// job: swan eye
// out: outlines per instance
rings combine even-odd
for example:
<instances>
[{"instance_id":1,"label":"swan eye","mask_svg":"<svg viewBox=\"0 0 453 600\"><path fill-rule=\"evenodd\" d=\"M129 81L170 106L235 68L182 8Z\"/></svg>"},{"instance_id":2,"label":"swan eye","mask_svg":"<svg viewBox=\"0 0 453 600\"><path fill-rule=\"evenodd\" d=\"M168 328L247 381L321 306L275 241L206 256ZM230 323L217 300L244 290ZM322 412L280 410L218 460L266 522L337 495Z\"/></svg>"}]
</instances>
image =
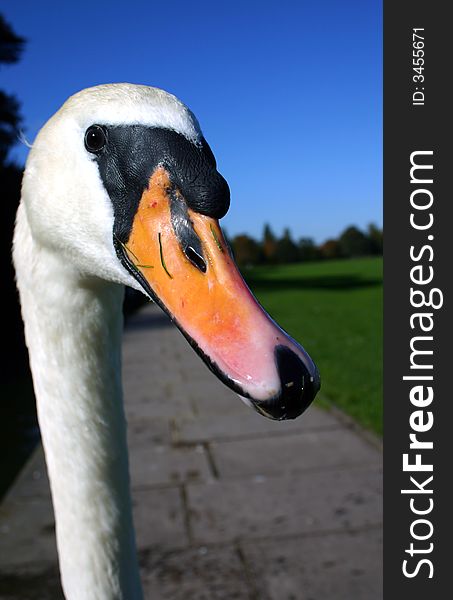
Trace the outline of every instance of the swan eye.
<instances>
[{"instance_id":1,"label":"swan eye","mask_svg":"<svg viewBox=\"0 0 453 600\"><path fill-rule=\"evenodd\" d=\"M92 153L96 153L102 150L105 145L107 140L106 136L106 132L104 128L98 125L92 125L86 130L85 137L85 146L88 151Z\"/></svg>"}]
</instances>

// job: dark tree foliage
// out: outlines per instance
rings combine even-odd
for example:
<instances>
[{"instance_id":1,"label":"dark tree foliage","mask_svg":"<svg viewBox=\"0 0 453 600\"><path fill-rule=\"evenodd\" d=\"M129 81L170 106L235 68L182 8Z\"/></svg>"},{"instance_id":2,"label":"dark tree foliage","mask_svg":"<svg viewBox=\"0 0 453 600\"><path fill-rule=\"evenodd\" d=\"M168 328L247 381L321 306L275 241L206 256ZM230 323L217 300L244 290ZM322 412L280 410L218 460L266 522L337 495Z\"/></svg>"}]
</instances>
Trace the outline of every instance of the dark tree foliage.
<instances>
[{"instance_id":1,"label":"dark tree foliage","mask_svg":"<svg viewBox=\"0 0 453 600\"><path fill-rule=\"evenodd\" d=\"M375 255L382 255L383 245L383 232L375 224L370 224L365 233L355 226L348 226L341 234L338 239L329 239L317 246L313 239L304 237L296 244L293 239L289 228L285 228L281 239L275 236L270 226L266 223L261 241L257 241L248 235L244 234L235 237L232 242L232 248L237 261L240 266L251 266L259 264L278 264L319 260L326 259L341 259L355 257Z\"/></svg>"},{"instance_id":2,"label":"dark tree foliage","mask_svg":"<svg viewBox=\"0 0 453 600\"><path fill-rule=\"evenodd\" d=\"M4 91L0 90L0 165L5 165L7 160L7 156L10 149L14 144L18 137L18 132L21 121L21 117L19 111L19 103L13 95L6 94Z\"/></svg>"},{"instance_id":3,"label":"dark tree foliage","mask_svg":"<svg viewBox=\"0 0 453 600\"><path fill-rule=\"evenodd\" d=\"M312 261L321 258L320 250L316 245L313 239L309 238L301 238L298 243L299 253L299 259L304 262L308 261Z\"/></svg>"},{"instance_id":4,"label":"dark tree foliage","mask_svg":"<svg viewBox=\"0 0 453 600\"><path fill-rule=\"evenodd\" d=\"M322 258L327 259L337 259L343 257L341 246L338 240L334 239L329 239L322 244L319 248L320 252Z\"/></svg>"},{"instance_id":5,"label":"dark tree foliage","mask_svg":"<svg viewBox=\"0 0 453 600\"><path fill-rule=\"evenodd\" d=\"M368 227L368 233L367 231L368 238L370 243L371 253L375 255L382 255L383 251L383 231L376 226L375 224L371 223Z\"/></svg>"},{"instance_id":6,"label":"dark tree foliage","mask_svg":"<svg viewBox=\"0 0 453 600\"><path fill-rule=\"evenodd\" d=\"M22 169L8 160L8 152L17 140L21 121L19 101L13 96L0 89L0 221L2 225L2 235L0 239L0 269L2 281L2 338L7 351L3 353L2 366L0 413L0 498L27 457L37 439L36 416L22 322L11 257L11 247L16 211L19 203ZM15 34L11 27L0 14L0 64L12 64L18 60L24 46L24 39Z\"/></svg>"},{"instance_id":7,"label":"dark tree foliage","mask_svg":"<svg viewBox=\"0 0 453 600\"><path fill-rule=\"evenodd\" d=\"M19 103L16 98L12 95L0 89L0 166L6 165L7 156L8 152L17 140L19 127L21 122L20 107ZM18 61L24 47L25 40L14 32L10 25L5 21L4 17L0 14L0 64L12 64Z\"/></svg>"},{"instance_id":8,"label":"dark tree foliage","mask_svg":"<svg viewBox=\"0 0 453 600\"><path fill-rule=\"evenodd\" d=\"M23 330L11 259L11 246L16 212L20 197L21 170L18 166L7 161L8 152L17 140L17 133L21 120L19 109L19 103L15 97L0 90L0 184L2 193L0 204L0 215L3 231L0 244L0 263L2 278L5 283L2 296L2 304L8 316L4 321L4 331L8 337L9 349L6 360L6 369L5 378L13 377L27 369L28 362L23 337ZM0 14L0 63L12 63L18 60L24 45L24 40L15 34Z\"/></svg>"},{"instance_id":9,"label":"dark tree foliage","mask_svg":"<svg viewBox=\"0 0 453 600\"><path fill-rule=\"evenodd\" d=\"M0 63L11 64L18 61L25 45L25 40L14 32L12 28L0 13Z\"/></svg>"},{"instance_id":10,"label":"dark tree foliage","mask_svg":"<svg viewBox=\"0 0 453 600\"><path fill-rule=\"evenodd\" d=\"M371 244L369 238L355 226L348 226L339 237L339 242L342 254L346 257L355 257L369 255L371 254Z\"/></svg>"},{"instance_id":11,"label":"dark tree foliage","mask_svg":"<svg viewBox=\"0 0 453 600\"><path fill-rule=\"evenodd\" d=\"M271 263L276 261L277 243L277 239L272 230L269 224L265 224L263 233L262 244L262 249L263 257L266 262Z\"/></svg>"},{"instance_id":12,"label":"dark tree foliage","mask_svg":"<svg viewBox=\"0 0 453 600\"><path fill-rule=\"evenodd\" d=\"M253 238L245 234L241 234L234 237L232 241L232 246L236 262L240 266L253 266L259 264L261 261L262 256L260 244Z\"/></svg>"},{"instance_id":13,"label":"dark tree foliage","mask_svg":"<svg viewBox=\"0 0 453 600\"><path fill-rule=\"evenodd\" d=\"M285 228L282 238L278 240L276 249L275 258L278 263L289 263L296 262L300 259L299 251L298 247L293 240L289 229Z\"/></svg>"}]
</instances>

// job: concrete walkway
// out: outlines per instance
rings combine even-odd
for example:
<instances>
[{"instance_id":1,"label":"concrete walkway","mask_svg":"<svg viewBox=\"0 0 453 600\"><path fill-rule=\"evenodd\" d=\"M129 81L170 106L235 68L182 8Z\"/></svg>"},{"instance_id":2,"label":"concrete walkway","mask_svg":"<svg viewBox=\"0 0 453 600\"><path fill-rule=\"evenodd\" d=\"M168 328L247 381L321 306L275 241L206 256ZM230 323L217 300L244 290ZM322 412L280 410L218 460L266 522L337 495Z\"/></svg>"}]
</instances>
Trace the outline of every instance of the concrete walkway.
<instances>
[{"instance_id":1,"label":"concrete walkway","mask_svg":"<svg viewBox=\"0 0 453 600\"><path fill-rule=\"evenodd\" d=\"M381 453L373 443L332 414L313 408L296 421L275 423L256 414L216 380L158 308L151 305L129 321L124 340L124 377L134 510L145 598L151 600L379 600L382 596ZM0 507L0 600L52 600L63 597L59 584L51 504L42 451L39 447Z\"/></svg>"}]
</instances>

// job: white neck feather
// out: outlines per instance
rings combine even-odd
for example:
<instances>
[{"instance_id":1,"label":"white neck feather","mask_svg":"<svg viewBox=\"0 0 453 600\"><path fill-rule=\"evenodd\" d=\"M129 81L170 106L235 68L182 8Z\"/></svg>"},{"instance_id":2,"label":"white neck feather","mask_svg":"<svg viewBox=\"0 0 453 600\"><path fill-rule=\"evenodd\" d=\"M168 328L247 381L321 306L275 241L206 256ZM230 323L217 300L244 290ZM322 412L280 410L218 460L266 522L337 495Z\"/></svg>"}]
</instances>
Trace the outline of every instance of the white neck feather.
<instances>
[{"instance_id":1,"label":"white neck feather","mask_svg":"<svg viewBox=\"0 0 453 600\"><path fill-rule=\"evenodd\" d=\"M39 420L52 492L62 583L67 600L138 600L142 598L138 569L130 499L125 420L122 401L121 374L121 351L123 286L96 279L84 278L60 257L35 242L32 237L24 208L20 206L15 235L14 259L36 396Z\"/></svg>"}]
</instances>

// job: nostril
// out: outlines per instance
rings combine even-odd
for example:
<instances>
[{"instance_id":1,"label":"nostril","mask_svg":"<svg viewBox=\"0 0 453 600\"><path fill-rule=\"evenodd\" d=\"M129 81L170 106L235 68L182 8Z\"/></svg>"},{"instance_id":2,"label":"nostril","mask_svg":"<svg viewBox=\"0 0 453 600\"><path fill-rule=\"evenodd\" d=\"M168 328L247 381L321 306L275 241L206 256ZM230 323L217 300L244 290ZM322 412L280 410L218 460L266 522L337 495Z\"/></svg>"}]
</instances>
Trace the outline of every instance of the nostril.
<instances>
[{"instance_id":1,"label":"nostril","mask_svg":"<svg viewBox=\"0 0 453 600\"><path fill-rule=\"evenodd\" d=\"M186 246L184 249L184 253L190 262L203 273L206 273L207 268L206 263L203 257L191 246Z\"/></svg>"},{"instance_id":2,"label":"nostril","mask_svg":"<svg viewBox=\"0 0 453 600\"><path fill-rule=\"evenodd\" d=\"M203 251L201 242L197 234L194 229L193 224L189 216L187 204L177 188L173 187L170 192L171 201L170 206L171 216L171 220L174 232L182 251L188 260L199 270L203 273L206 273L207 265L203 255Z\"/></svg>"}]
</instances>

